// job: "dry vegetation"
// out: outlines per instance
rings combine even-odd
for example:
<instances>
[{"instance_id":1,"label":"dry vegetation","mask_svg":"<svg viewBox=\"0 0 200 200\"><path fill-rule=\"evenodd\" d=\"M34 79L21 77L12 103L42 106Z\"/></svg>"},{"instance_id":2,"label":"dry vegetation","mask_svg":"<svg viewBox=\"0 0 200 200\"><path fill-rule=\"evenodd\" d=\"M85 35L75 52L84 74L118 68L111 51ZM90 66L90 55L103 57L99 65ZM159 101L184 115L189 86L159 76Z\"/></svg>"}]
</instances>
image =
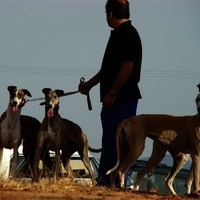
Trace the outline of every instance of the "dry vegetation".
<instances>
[{"instance_id":1,"label":"dry vegetation","mask_svg":"<svg viewBox=\"0 0 200 200\"><path fill-rule=\"evenodd\" d=\"M44 199L53 200L73 200L77 199L86 200L132 200L134 199L141 200L183 200L188 198L182 196L164 195L158 194L154 192L145 192L127 191L120 189L113 189L102 187L97 187L99 186L92 187L88 185L79 184L75 183L70 183L63 179L60 180L53 183L47 180L43 180L39 183L35 183L33 184L29 182L21 181L0 181L0 200L46 200Z\"/></svg>"}]
</instances>

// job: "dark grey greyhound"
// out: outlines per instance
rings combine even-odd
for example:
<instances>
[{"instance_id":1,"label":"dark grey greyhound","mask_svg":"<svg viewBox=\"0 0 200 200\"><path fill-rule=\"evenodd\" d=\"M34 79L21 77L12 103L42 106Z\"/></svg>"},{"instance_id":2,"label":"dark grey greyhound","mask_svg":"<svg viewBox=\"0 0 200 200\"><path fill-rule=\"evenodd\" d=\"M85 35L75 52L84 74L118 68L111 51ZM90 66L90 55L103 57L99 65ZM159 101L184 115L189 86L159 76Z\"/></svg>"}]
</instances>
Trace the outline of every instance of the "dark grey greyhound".
<instances>
[{"instance_id":1,"label":"dark grey greyhound","mask_svg":"<svg viewBox=\"0 0 200 200\"><path fill-rule=\"evenodd\" d=\"M60 98L64 95L64 91L59 89L55 90L51 90L50 88L45 88L41 91L45 94L45 102L40 104L45 106L45 116L40 127L37 140L37 148L34 161L33 177L33 181L39 182L38 170L38 166L43 145L47 145L49 150L55 151L55 162L54 181L57 177L60 164L60 157L62 162L69 176L73 175L69 163L70 158L74 152L78 151L79 154L85 166L88 170L91 176L92 184L95 185L96 181L95 175L91 167L88 155L88 150L95 150L89 147L87 138L80 126L71 121L67 119L62 118L58 112L59 108L59 104Z\"/></svg>"}]
</instances>

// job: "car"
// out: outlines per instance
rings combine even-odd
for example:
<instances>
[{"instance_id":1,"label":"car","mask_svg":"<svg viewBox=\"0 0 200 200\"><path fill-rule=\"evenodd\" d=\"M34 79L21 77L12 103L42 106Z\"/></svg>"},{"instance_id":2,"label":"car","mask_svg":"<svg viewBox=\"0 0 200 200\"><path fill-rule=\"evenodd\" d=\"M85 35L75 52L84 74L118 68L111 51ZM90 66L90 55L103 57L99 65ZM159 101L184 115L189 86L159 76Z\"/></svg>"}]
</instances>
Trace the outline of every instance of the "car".
<instances>
[{"instance_id":1,"label":"car","mask_svg":"<svg viewBox=\"0 0 200 200\"><path fill-rule=\"evenodd\" d=\"M89 172L84 165L77 151L71 157L70 161L70 165L75 175L74 181L79 183L85 181L83 182L91 183L90 175ZM31 172L29 168L28 164L24 158L23 154L21 153L19 153L18 160L18 165L16 171L16 177L17 179L26 178L26 180L31 180ZM40 159L39 168L40 172L40 176L43 178L52 177L52 172L44 166L43 162ZM89 157L91 166L94 173L97 179L99 166L99 161L93 156L89 154L88 153ZM66 177L66 171L61 163L61 167L59 171L59 176L64 177ZM50 155L52 162L54 162L55 154L55 152L50 151Z\"/></svg>"},{"instance_id":2,"label":"car","mask_svg":"<svg viewBox=\"0 0 200 200\"><path fill-rule=\"evenodd\" d=\"M152 176L148 181L148 178L150 174L146 174L143 181L141 181L139 189L143 191L155 191L159 193L166 194L171 194L164 180L171 168L172 167L165 164L159 163L155 168ZM181 169L176 176L173 183L174 190L175 190L177 194L181 195L185 195L186 193L186 189L184 185L186 180L189 173L189 169ZM136 180L136 176L138 172L139 171L146 165L147 161L145 160L138 160L129 168L127 181L126 184L127 188L133 189L134 181Z\"/></svg>"}]
</instances>

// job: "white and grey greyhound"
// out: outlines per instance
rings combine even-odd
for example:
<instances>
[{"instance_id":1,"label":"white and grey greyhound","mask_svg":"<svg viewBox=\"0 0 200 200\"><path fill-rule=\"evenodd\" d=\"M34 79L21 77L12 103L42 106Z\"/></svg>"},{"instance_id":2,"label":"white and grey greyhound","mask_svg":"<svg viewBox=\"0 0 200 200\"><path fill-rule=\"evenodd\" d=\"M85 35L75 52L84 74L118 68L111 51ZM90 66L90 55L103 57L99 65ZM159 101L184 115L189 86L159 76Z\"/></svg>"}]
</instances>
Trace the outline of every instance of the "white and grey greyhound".
<instances>
[{"instance_id":1,"label":"white and grey greyhound","mask_svg":"<svg viewBox=\"0 0 200 200\"><path fill-rule=\"evenodd\" d=\"M4 162L3 161L2 159L3 153L3 148L9 149L13 149L13 157L11 165L12 169L11 169L13 179L15 176L15 172L17 165L18 147L21 140L21 138L20 131L21 133L20 118L21 109L25 104L26 102L24 97L27 95L27 96L31 97L31 96L30 92L26 89L19 89L18 90L16 86L8 86L7 88L9 92L9 101L7 109L1 116L0 123L0 163Z\"/></svg>"}]
</instances>

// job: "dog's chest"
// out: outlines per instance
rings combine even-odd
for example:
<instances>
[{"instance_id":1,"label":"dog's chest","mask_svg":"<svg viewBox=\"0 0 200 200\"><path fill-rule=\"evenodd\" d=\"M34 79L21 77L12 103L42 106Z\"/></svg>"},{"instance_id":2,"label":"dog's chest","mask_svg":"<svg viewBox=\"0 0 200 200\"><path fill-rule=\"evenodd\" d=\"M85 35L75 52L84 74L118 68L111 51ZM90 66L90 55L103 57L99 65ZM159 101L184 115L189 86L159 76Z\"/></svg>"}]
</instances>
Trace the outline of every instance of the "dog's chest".
<instances>
[{"instance_id":1,"label":"dog's chest","mask_svg":"<svg viewBox=\"0 0 200 200\"><path fill-rule=\"evenodd\" d=\"M58 144L59 146L62 141L60 140L60 136L59 131L54 130L52 127L48 126L48 137L47 141L50 149L53 150L54 150L55 146L57 149Z\"/></svg>"},{"instance_id":2,"label":"dog's chest","mask_svg":"<svg viewBox=\"0 0 200 200\"><path fill-rule=\"evenodd\" d=\"M57 132L56 132L51 128L53 127L48 126L48 139L54 141L56 140L57 136Z\"/></svg>"},{"instance_id":3,"label":"dog's chest","mask_svg":"<svg viewBox=\"0 0 200 200\"><path fill-rule=\"evenodd\" d=\"M20 139L20 123L18 119L12 120L8 119L10 118L5 118L1 123L1 142L3 146L4 147L10 149L14 148L14 147L18 142Z\"/></svg>"}]
</instances>

